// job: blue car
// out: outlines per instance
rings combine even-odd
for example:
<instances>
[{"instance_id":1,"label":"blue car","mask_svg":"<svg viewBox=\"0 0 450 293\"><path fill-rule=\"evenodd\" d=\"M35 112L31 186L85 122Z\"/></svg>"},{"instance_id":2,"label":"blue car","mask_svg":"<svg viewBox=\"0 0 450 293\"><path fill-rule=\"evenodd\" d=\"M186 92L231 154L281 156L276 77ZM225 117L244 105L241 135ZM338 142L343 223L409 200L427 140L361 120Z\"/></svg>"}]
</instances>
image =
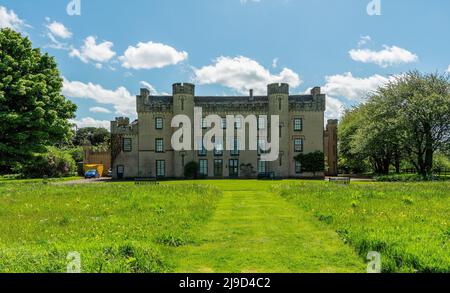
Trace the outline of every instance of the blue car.
<instances>
[{"instance_id":1,"label":"blue car","mask_svg":"<svg viewBox=\"0 0 450 293\"><path fill-rule=\"evenodd\" d=\"M85 174L85 179L90 179L95 178L93 179L100 178L100 175L98 171L96 170L88 170Z\"/></svg>"}]
</instances>

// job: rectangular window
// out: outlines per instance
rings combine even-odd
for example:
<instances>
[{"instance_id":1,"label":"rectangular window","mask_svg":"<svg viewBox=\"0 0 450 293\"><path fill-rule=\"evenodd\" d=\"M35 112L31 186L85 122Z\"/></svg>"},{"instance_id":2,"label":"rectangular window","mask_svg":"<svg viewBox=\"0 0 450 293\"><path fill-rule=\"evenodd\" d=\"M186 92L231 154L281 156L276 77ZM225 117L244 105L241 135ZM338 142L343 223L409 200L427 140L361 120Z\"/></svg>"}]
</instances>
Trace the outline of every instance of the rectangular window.
<instances>
[{"instance_id":1,"label":"rectangular window","mask_svg":"<svg viewBox=\"0 0 450 293\"><path fill-rule=\"evenodd\" d=\"M202 129L207 129L207 125L206 120L205 118L201 118L201 125Z\"/></svg>"},{"instance_id":2,"label":"rectangular window","mask_svg":"<svg viewBox=\"0 0 450 293\"><path fill-rule=\"evenodd\" d=\"M239 140L238 138L234 138L233 141L233 148L230 153L233 156L239 156Z\"/></svg>"},{"instance_id":3,"label":"rectangular window","mask_svg":"<svg viewBox=\"0 0 450 293\"><path fill-rule=\"evenodd\" d=\"M155 128L159 130L162 129L163 129L163 118L159 117L155 118Z\"/></svg>"},{"instance_id":4,"label":"rectangular window","mask_svg":"<svg viewBox=\"0 0 450 293\"><path fill-rule=\"evenodd\" d=\"M155 150L157 153L161 153L164 152L164 146L163 139L161 138L157 138L155 141Z\"/></svg>"},{"instance_id":5,"label":"rectangular window","mask_svg":"<svg viewBox=\"0 0 450 293\"><path fill-rule=\"evenodd\" d=\"M214 154L216 156L222 156L223 154L223 145L221 144L217 144L215 145Z\"/></svg>"},{"instance_id":6,"label":"rectangular window","mask_svg":"<svg viewBox=\"0 0 450 293\"><path fill-rule=\"evenodd\" d=\"M302 173L301 164L299 161L295 161L295 172L296 174L300 174Z\"/></svg>"},{"instance_id":7,"label":"rectangular window","mask_svg":"<svg viewBox=\"0 0 450 293\"><path fill-rule=\"evenodd\" d=\"M269 150L265 150L267 146L266 139L258 139L258 155L265 154L269 152Z\"/></svg>"},{"instance_id":8,"label":"rectangular window","mask_svg":"<svg viewBox=\"0 0 450 293\"><path fill-rule=\"evenodd\" d=\"M262 129L262 130L266 129L266 117L259 117L258 120L258 129Z\"/></svg>"},{"instance_id":9,"label":"rectangular window","mask_svg":"<svg viewBox=\"0 0 450 293\"><path fill-rule=\"evenodd\" d=\"M131 152L132 150L132 139L130 138L124 138L123 141L123 151L126 152Z\"/></svg>"},{"instance_id":10,"label":"rectangular window","mask_svg":"<svg viewBox=\"0 0 450 293\"><path fill-rule=\"evenodd\" d=\"M299 138L301 139L294 139L294 151L297 152L303 152L303 139Z\"/></svg>"},{"instance_id":11,"label":"rectangular window","mask_svg":"<svg viewBox=\"0 0 450 293\"><path fill-rule=\"evenodd\" d=\"M226 129L227 124L226 119L227 118L222 118L222 129Z\"/></svg>"},{"instance_id":12,"label":"rectangular window","mask_svg":"<svg viewBox=\"0 0 450 293\"><path fill-rule=\"evenodd\" d=\"M199 163L199 172L200 176L206 176L204 177L208 176L208 160L200 160Z\"/></svg>"},{"instance_id":13,"label":"rectangular window","mask_svg":"<svg viewBox=\"0 0 450 293\"><path fill-rule=\"evenodd\" d=\"M239 160L235 159L230 159L229 162L229 176L232 177L238 177L239 175Z\"/></svg>"},{"instance_id":14,"label":"rectangular window","mask_svg":"<svg viewBox=\"0 0 450 293\"><path fill-rule=\"evenodd\" d=\"M163 160L157 160L156 163L156 176L159 177L165 177L165 161Z\"/></svg>"},{"instance_id":15,"label":"rectangular window","mask_svg":"<svg viewBox=\"0 0 450 293\"><path fill-rule=\"evenodd\" d=\"M294 131L302 131L303 126L302 119L303 118L295 118L294 121Z\"/></svg>"},{"instance_id":16,"label":"rectangular window","mask_svg":"<svg viewBox=\"0 0 450 293\"><path fill-rule=\"evenodd\" d=\"M240 129L242 126L242 122L240 118L236 117L235 120L235 127L236 129Z\"/></svg>"},{"instance_id":17,"label":"rectangular window","mask_svg":"<svg viewBox=\"0 0 450 293\"><path fill-rule=\"evenodd\" d=\"M258 161L258 173L263 174L261 173L266 173L267 171L267 167L266 169L267 164L266 163L268 162L262 161Z\"/></svg>"},{"instance_id":18,"label":"rectangular window","mask_svg":"<svg viewBox=\"0 0 450 293\"><path fill-rule=\"evenodd\" d=\"M198 156L205 156L207 155L207 151L203 143L203 140L201 140L201 142L199 138L199 145L201 144L201 148L202 149L198 150Z\"/></svg>"},{"instance_id":19,"label":"rectangular window","mask_svg":"<svg viewBox=\"0 0 450 293\"><path fill-rule=\"evenodd\" d=\"M221 159L218 159L214 160L214 176L217 177L222 177L223 175L223 160Z\"/></svg>"}]
</instances>

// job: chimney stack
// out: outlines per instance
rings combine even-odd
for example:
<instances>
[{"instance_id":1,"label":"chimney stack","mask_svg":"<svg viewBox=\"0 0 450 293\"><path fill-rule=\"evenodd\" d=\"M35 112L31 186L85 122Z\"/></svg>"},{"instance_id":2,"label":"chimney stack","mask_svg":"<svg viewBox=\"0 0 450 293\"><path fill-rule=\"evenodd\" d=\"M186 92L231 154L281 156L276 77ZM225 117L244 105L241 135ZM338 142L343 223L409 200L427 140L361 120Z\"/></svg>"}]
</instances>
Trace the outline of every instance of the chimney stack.
<instances>
[{"instance_id":1,"label":"chimney stack","mask_svg":"<svg viewBox=\"0 0 450 293\"><path fill-rule=\"evenodd\" d=\"M254 100L253 89L250 89L249 92L249 100L253 101Z\"/></svg>"}]
</instances>

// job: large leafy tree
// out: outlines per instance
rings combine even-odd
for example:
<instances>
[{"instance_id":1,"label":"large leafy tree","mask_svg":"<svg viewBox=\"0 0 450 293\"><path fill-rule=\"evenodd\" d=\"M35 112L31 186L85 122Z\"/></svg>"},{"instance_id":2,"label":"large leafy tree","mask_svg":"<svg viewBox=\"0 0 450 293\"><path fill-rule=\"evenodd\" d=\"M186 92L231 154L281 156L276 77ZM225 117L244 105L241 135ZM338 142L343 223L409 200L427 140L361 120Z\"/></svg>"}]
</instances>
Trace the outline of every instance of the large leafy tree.
<instances>
[{"instance_id":1,"label":"large leafy tree","mask_svg":"<svg viewBox=\"0 0 450 293\"><path fill-rule=\"evenodd\" d=\"M103 128L89 127L81 128L77 130L75 135L72 140L74 145L79 146L87 145L98 146L104 144L110 145L110 137L111 137L110 133L107 129Z\"/></svg>"},{"instance_id":2,"label":"large leafy tree","mask_svg":"<svg viewBox=\"0 0 450 293\"><path fill-rule=\"evenodd\" d=\"M0 165L3 172L8 172L16 163L25 163L31 159L35 153L45 152L45 147L58 142L67 141L71 135L71 124L68 119L74 118L76 105L66 99L61 93L63 83L54 58L46 54L42 54L39 49L33 49L29 39L10 29L0 29Z\"/></svg>"}]
</instances>

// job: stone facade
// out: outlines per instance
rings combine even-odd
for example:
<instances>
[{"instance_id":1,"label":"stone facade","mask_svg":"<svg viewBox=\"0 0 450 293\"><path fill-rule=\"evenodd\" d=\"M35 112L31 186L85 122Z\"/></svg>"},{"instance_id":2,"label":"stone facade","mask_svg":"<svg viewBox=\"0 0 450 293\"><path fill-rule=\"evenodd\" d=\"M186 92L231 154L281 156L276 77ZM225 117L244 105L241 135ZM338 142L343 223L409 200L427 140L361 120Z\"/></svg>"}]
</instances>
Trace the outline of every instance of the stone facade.
<instances>
[{"instance_id":1,"label":"stone facade","mask_svg":"<svg viewBox=\"0 0 450 293\"><path fill-rule=\"evenodd\" d=\"M112 170L114 179L155 177L176 178L184 178L184 165L191 161L199 163L201 176L213 178L255 178L260 173L273 172L275 176L284 178L307 177L313 175L300 172L300 166L292 159L300 152L324 151L324 124L325 96L318 87L312 89L310 95L289 95L289 84L268 84L267 96L254 96L252 90L248 96L209 96L195 96L195 85L187 83L175 83L172 96L152 96L147 89L142 89L137 98L137 106L138 120L131 123L128 118L118 118L111 122L112 144ZM194 121L194 107L202 107L203 116L215 114L225 118L228 115L268 115L280 115L280 151L278 160L271 162L261 162L258 151L241 151L237 153L227 150L221 152L173 151L170 138L176 129L171 127L171 119L178 114L184 114ZM248 130L246 143L248 147Z\"/></svg>"}]
</instances>

